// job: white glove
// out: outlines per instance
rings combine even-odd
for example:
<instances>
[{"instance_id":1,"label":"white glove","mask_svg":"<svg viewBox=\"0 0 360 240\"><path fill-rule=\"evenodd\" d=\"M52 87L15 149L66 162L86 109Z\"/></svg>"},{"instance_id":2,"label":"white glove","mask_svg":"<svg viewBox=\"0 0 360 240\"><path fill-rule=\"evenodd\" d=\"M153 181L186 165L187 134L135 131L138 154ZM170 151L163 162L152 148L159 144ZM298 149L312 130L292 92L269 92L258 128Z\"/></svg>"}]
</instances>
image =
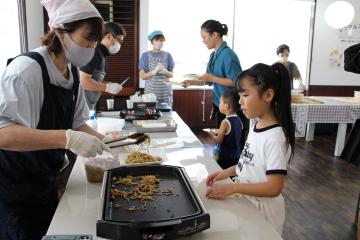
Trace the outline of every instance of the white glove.
<instances>
[{"instance_id":1,"label":"white glove","mask_svg":"<svg viewBox=\"0 0 360 240\"><path fill-rule=\"evenodd\" d=\"M116 83L107 83L106 85L106 89L105 91L112 94L116 94L120 92L120 90L121 92L123 88L120 84Z\"/></svg>"},{"instance_id":2,"label":"white glove","mask_svg":"<svg viewBox=\"0 0 360 240\"><path fill-rule=\"evenodd\" d=\"M70 129L66 131L66 137L67 143L66 141L65 149L69 149L70 150L76 154L85 157L95 157L98 153L100 156L103 152L103 149L104 150L111 153L111 151L109 147L105 145L103 141L102 141L96 137L87 133L79 131L74 131Z\"/></svg>"},{"instance_id":3,"label":"white glove","mask_svg":"<svg viewBox=\"0 0 360 240\"><path fill-rule=\"evenodd\" d=\"M112 141L113 139L111 134L106 134L102 140L105 144L106 143Z\"/></svg>"},{"instance_id":4,"label":"white glove","mask_svg":"<svg viewBox=\"0 0 360 240\"><path fill-rule=\"evenodd\" d=\"M151 73L153 76L158 74L160 70L164 69L164 66L160 63L158 63L156 67L154 67L156 68L152 70Z\"/></svg>"},{"instance_id":5,"label":"white glove","mask_svg":"<svg viewBox=\"0 0 360 240\"><path fill-rule=\"evenodd\" d=\"M161 74L163 74L170 78L173 77L173 73L169 71L163 67L159 72Z\"/></svg>"}]
</instances>

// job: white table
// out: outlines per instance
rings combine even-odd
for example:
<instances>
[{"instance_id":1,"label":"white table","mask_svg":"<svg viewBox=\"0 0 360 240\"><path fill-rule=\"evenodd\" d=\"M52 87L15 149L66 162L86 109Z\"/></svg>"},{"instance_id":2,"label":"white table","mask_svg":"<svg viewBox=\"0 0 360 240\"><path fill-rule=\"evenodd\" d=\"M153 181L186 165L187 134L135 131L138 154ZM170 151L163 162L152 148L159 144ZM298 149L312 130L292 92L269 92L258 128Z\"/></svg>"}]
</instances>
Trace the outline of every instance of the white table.
<instances>
[{"instance_id":1,"label":"white table","mask_svg":"<svg viewBox=\"0 0 360 240\"><path fill-rule=\"evenodd\" d=\"M186 147L188 148L170 149L166 149L166 153L168 160L164 164L180 166L184 167L192 182L194 187L210 215L211 221L211 228L202 232L186 238L187 239L205 239L212 240L224 239L228 240L235 239L247 239L251 240L262 239L281 239L280 235L274 229L247 199L232 197L222 201L216 200L210 200L205 197L206 187L204 182L209 173L220 169L214 160L206 152L204 148L200 147ZM83 160L80 156L76 162L69 179L68 185L55 213L47 234L92 234L96 239L96 221L98 218L101 184L92 184L87 182L83 164ZM180 137L192 138L192 142L196 143L197 138L175 113L172 114L179 126L177 133ZM163 137L170 133L155 133L153 138ZM231 180L225 180L226 183Z\"/></svg>"},{"instance_id":2,"label":"white table","mask_svg":"<svg viewBox=\"0 0 360 240\"><path fill-rule=\"evenodd\" d=\"M360 101L356 100L352 97L307 97L316 101L320 101L321 103L292 104L292 113L298 135L302 137L306 135L306 141L312 141L314 137L315 123L337 123L338 125L337 135L334 156L340 156L345 144L346 129L348 123L355 123L356 119L360 118Z\"/></svg>"}]
</instances>

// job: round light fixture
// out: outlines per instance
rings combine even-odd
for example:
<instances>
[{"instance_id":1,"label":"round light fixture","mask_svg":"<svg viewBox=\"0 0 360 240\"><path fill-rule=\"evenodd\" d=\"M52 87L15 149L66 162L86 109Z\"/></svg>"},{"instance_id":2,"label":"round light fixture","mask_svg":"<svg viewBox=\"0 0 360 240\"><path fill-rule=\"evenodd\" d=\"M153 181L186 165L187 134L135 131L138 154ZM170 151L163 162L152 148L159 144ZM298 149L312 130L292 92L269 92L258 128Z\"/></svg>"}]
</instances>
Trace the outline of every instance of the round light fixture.
<instances>
[{"instance_id":1,"label":"round light fixture","mask_svg":"<svg viewBox=\"0 0 360 240\"><path fill-rule=\"evenodd\" d=\"M346 1L338 1L331 3L327 8L325 12L325 20L328 25L334 28L341 28L346 26L351 23L354 17L355 11L353 5Z\"/></svg>"}]
</instances>

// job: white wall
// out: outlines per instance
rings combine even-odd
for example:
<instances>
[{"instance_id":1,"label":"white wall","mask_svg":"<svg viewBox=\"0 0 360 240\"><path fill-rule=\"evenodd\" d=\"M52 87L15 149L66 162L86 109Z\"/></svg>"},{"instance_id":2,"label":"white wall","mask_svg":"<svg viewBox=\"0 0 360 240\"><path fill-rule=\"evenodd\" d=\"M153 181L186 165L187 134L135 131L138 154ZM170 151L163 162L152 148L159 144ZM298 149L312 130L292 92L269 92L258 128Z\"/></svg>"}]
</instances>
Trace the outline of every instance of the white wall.
<instances>
[{"instance_id":1,"label":"white wall","mask_svg":"<svg viewBox=\"0 0 360 240\"><path fill-rule=\"evenodd\" d=\"M21 52L20 47L20 40L19 29L18 14L17 1L4 1L0 3L0 20L2 23L1 28L2 32L0 40L0 76L1 76L6 66L7 59L13 57L17 56Z\"/></svg>"},{"instance_id":2,"label":"white wall","mask_svg":"<svg viewBox=\"0 0 360 240\"><path fill-rule=\"evenodd\" d=\"M313 46L310 79L310 85L330 85L353 86L360 86L360 75L346 72L343 69L343 51L348 47L360 41L360 0L346 0L349 2L355 7L355 16L353 21L350 25L354 26L355 24L357 29L348 30L331 28L325 21L324 17L326 8L332 3L337 0L318 0L317 2L315 20Z\"/></svg>"},{"instance_id":3,"label":"white wall","mask_svg":"<svg viewBox=\"0 0 360 240\"><path fill-rule=\"evenodd\" d=\"M29 50L31 50L40 46L41 46L40 37L44 36L43 25L43 8L39 1L37 0L32 0L30 1L26 1L26 10L27 24L28 46Z\"/></svg>"}]
</instances>

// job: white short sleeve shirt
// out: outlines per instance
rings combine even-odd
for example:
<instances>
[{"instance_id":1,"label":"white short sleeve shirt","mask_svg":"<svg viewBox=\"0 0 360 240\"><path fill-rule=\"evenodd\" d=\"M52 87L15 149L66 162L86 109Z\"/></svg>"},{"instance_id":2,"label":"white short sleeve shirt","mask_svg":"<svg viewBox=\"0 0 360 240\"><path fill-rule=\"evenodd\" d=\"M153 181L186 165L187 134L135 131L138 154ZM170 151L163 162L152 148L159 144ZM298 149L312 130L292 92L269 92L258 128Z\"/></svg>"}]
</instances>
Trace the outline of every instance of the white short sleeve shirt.
<instances>
[{"instance_id":1,"label":"white short sleeve shirt","mask_svg":"<svg viewBox=\"0 0 360 240\"><path fill-rule=\"evenodd\" d=\"M0 81L0 128L2 128L13 124L17 124L32 128L36 128L40 119L40 114L44 97L42 73L40 65L34 60L25 56L21 56L14 59L11 63L5 70ZM51 84L67 89L71 89L74 81L70 70L70 78L66 79L55 66L48 52L46 47L42 47L32 50L41 54L44 59L49 75ZM72 129L75 129L84 124L88 116L88 109L84 95L84 91L81 85L79 87L78 95Z\"/></svg>"},{"instance_id":2,"label":"white short sleeve shirt","mask_svg":"<svg viewBox=\"0 0 360 240\"><path fill-rule=\"evenodd\" d=\"M278 125L269 126L269 127L261 129L256 129L256 124L251 124L248 137L242 152L236 169L236 172L240 181L246 183L260 183L268 181L266 175L275 174L287 174L287 164L291 155L291 147L287 145L285 136L282 128Z\"/></svg>"}]
</instances>

